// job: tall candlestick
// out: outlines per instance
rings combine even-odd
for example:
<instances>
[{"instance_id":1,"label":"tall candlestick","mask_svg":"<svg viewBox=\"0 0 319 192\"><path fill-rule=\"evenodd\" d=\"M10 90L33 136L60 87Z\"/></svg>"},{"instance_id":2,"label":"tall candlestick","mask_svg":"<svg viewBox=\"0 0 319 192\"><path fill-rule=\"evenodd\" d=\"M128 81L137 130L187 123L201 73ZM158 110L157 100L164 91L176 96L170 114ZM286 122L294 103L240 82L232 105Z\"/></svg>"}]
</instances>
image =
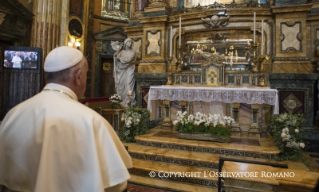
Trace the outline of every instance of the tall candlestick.
<instances>
[{"instance_id":1,"label":"tall candlestick","mask_svg":"<svg viewBox=\"0 0 319 192\"><path fill-rule=\"evenodd\" d=\"M179 19L179 46L181 46L181 16Z\"/></svg>"},{"instance_id":2,"label":"tall candlestick","mask_svg":"<svg viewBox=\"0 0 319 192\"><path fill-rule=\"evenodd\" d=\"M168 56L172 57L172 37L173 39L172 34L172 25L170 28L170 55Z\"/></svg>"},{"instance_id":3,"label":"tall candlestick","mask_svg":"<svg viewBox=\"0 0 319 192\"><path fill-rule=\"evenodd\" d=\"M262 33L261 40L261 55L263 55L263 46L264 38L263 29L263 25L264 21L262 20L261 26L262 24L261 29L261 35Z\"/></svg>"},{"instance_id":4,"label":"tall candlestick","mask_svg":"<svg viewBox=\"0 0 319 192\"><path fill-rule=\"evenodd\" d=\"M256 12L254 12L254 25L253 38L254 41L253 41L255 44L255 40L256 26Z\"/></svg>"}]
</instances>

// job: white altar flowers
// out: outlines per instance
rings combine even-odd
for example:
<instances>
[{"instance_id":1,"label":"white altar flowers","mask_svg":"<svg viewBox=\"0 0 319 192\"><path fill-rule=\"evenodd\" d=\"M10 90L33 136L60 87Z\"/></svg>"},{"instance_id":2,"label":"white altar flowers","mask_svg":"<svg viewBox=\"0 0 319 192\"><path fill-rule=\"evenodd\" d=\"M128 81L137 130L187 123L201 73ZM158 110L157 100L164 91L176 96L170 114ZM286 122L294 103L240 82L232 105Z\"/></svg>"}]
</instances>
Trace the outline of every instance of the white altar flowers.
<instances>
[{"instance_id":1,"label":"white altar flowers","mask_svg":"<svg viewBox=\"0 0 319 192\"><path fill-rule=\"evenodd\" d=\"M207 127L211 125L212 124L215 128L217 125L230 126L234 121L234 119L230 117L224 116L223 118L218 114L211 115L210 113L207 117L207 115L199 112L196 113L195 116L191 114L186 117L187 113L187 112L178 111L176 115L177 119L172 123L175 125L179 123L183 124L181 125L189 124L193 124L198 126L198 125L202 124Z\"/></svg>"}]
</instances>

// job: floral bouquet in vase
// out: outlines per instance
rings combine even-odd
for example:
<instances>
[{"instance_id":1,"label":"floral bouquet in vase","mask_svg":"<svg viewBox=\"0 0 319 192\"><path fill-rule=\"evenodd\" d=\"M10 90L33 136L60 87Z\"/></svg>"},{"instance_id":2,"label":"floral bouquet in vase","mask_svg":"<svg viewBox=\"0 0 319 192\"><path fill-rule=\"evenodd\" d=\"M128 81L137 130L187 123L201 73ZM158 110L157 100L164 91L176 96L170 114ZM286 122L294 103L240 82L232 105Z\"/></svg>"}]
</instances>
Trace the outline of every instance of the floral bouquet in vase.
<instances>
[{"instance_id":1,"label":"floral bouquet in vase","mask_svg":"<svg viewBox=\"0 0 319 192\"><path fill-rule=\"evenodd\" d=\"M306 139L305 132L304 128L302 127L303 117L302 115L294 115L285 113L283 114L273 115L271 118L270 133L272 134L274 142L276 143L281 152L278 157L275 158L278 160L289 160L296 161L301 160L303 156L303 152L302 150L305 146L304 139Z\"/></svg>"},{"instance_id":2,"label":"floral bouquet in vase","mask_svg":"<svg viewBox=\"0 0 319 192\"><path fill-rule=\"evenodd\" d=\"M172 123L176 125L176 129L179 133L178 134L178 138L186 139L203 140L207 140L221 142L228 142L229 137L231 134L230 127L234 120L230 117L226 116L222 118L219 114L210 115L203 114L199 112L196 113L195 116L191 114L189 115L185 112L177 111L177 119Z\"/></svg>"},{"instance_id":3,"label":"floral bouquet in vase","mask_svg":"<svg viewBox=\"0 0 319 192\"><path fill-rule=\"evenodd\" d=\"M110 99L110 104L113 109L116 108L120 107L121 105L120 104L122 100L121 101L121 96L116 94L115 94L111 96Z\"/></svg>"}]
</instances>

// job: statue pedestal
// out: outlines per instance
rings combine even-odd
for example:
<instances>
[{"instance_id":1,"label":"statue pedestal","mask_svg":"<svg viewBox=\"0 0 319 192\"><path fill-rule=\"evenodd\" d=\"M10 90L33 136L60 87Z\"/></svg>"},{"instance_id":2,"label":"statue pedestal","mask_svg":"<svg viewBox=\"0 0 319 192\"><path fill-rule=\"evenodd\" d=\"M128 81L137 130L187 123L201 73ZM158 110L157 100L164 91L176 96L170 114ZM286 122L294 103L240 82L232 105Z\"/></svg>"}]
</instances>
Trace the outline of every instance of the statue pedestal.
<instances>
[{"instance_id":1,"label":"statue pedestal","mask_svg":"<svg viewBox=\"0 0 319 192\"><path fill-rule=\"evenodd\" d=\"M123 125L122 121L120 120L123 112L124 112L124 109L120 108L122 109L103 109L102 111L102 115L113 127L113 128L116 132L120 132Z\"/></svg>"}]
</instances>

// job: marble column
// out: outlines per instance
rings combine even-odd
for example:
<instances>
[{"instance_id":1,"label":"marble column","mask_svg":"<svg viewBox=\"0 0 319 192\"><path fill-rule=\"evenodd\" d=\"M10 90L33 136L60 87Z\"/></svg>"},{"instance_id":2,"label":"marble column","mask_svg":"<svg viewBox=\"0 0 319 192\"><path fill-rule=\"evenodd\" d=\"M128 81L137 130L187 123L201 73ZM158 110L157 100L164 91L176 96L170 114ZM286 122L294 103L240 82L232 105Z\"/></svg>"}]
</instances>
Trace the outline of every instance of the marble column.
<instances>
[{"instance_id":1,"label":"marble column","mask_svg":"<svg viewBox=\"0 0 319 192\"><path fill-rule=\"evenodd\" d=\"M187 102L185 101L179 101L179 104L182 110L182 112L183 112L187 111L188 113L187 108Z\"/></svg>"},{"instance_id":2,"label":"marble column","mask_svg":"<svg viewBox=\"0 0 319 192\"><path fill-rule=\"evenodd\" d=\"M164 129L168 129L170 130L172 126L171 114L170 109L170 102L169 100L165 100L163 101L164 107L164 111L165 109L164 115L165 113L165 119L164 117L163 123L162 125Z\"/></svg>"},{"instance_id":3,"label":"marble column","mask_svg":"<svg viewBox=\"0 0 319 192\"><path fill-rule=\"evenodd\" d=\"M239 113L240 103L232 103L232 117L234 120L233 126L239 126Z\"/></svg>"},{"instance_id":4,"label":"marble column","mask_svg":"<svg viewBox=\"0 0 319 192\"><path fill-rule=\"evenodd\" d=\"M249 136L260 137L260 130L258 124L258 117L260 105L258 104L251 104L251 115L252 121L249 131Z\"/></svg>"},{"instance_id":5,"label":"marble column","mask_svg":"<svg viewBox=\"0 0 319 192\"><path fill-rule=\"evenodd\" d=\"M34 0L33 7L33 14L35 15L33 21L31 44L32 47L41 47L43 52L43 61L47 54L53 49L58 46L65 45L65 39L67 28L68 19L69 1L59 0Z\"/></svg>"}]
</instances>

